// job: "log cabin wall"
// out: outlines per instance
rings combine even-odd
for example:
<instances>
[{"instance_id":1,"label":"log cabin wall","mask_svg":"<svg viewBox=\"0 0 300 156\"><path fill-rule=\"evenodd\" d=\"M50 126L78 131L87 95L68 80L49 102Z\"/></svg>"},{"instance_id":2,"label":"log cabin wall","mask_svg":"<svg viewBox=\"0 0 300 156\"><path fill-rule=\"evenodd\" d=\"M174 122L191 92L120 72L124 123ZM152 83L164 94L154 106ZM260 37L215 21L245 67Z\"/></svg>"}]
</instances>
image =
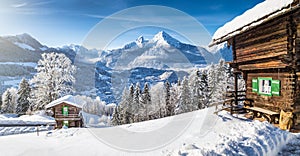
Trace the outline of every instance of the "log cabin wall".
<instances>
[{"instance_id":1,"label":"log cabin wall","mask_svg":"<svg viewBox=\"0 0 300 156\"><path fill-rule=\"evenodd\" d=\"M300 122L300 10L297 9L267 21L249 30L235 36L232 41L233 43L233 52L235 56L233 62L236 63L238 70L242 71L247 86L247 98L254 99L254 106L261 107L275 111L279 111L281 109L287 110L292 110L296 116L295 115L296 127ZM269 96L259 95L256 93L252 92L252 78L267 77L281 81L281 89L280 96Z\"/></svg>"},{"instance_id":2,"label":"log cabin wall","mask_svg":"<svg viewBox=\"0 0 300 156\"><path fill-rule=\"evenodd\" d=\"M296 32L294 37L295 49L295 59L296 77L296 90L295 94L296 94L294 106L294 111L296 115L296 123L298 123L298 128L300 125L300 10L298 10L294 15L293 17L295 25Z\"/></svg>"}]
</instances>

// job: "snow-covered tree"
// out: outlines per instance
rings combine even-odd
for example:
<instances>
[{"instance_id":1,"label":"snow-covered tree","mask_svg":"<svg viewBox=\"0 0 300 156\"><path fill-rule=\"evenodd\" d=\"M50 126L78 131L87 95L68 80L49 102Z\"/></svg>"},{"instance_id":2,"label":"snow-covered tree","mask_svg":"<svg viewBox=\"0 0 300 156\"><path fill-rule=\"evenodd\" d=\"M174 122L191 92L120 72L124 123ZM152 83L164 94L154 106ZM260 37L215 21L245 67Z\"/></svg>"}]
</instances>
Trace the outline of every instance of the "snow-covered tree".
<instances>
[{"instance_id":1,"label":"snow-covered tree","mask_svg":"<svg viewBox=\"0 0 300 156\"><path fill-rule=\"evenodd\" d=\"M192 110L193 111L198 109L201 104L202 106L201 100L202 96L201 98L201 92L200 87L201 89L200 78L200 72L201 71L197 70L193 72L192 72L190 76L189 77L190 96L191 100L191 106L190 110Z\"/></svg>"},{"instance_id":2,"label":"snow-covered tree","mask_svg":"<svg viewBox=\"0 0 300 156\"><path fill-rule=\"evenodd\" d=\"M164 89L164 85L163 81L152 86L150 91L151 99L151 104L149 108L150 119L156 119L164 117L166 113L165 112L165 106L166 108L165 99L166 93Z\"/></svg>"},{"instance_id":3,"label":"snow-covered tree","mask_svg":"<svg viewBox=\"0 0 300 156\"><path fill-rule=\"evenodd\" d=\"M74 74L76 71L76 67L72 63L70 59L63 54L51 53L42 53L42 59L38 61L37 73L30 82L33 86L32 90L31 99L30 97L31 106L30 106L32 110L39 110L44 109L45 105L65 95L74 93L73 85L75 82Z\"/></svg>"},{"instance_id":4,"label":"snow-covered tree","mask_svg":"<svg viewBox=\"0 0 300 156\"><path fill-rule=\"evenodd\" d=\"M141 115L143 119L142 119L143 121L148 120L149 120L149 109L151 105L151 100L150 91L149 84L147 83L145 83L143 90L142 97L141 95L140 108L140 115Z\"/></svg>"},{"instance_id":5,"label":"snow-covered tree","mask_svg":"<svg viewBox=\"0 0 300 156\"><path fill-rule=\"evenodd\" d=\"M135 87L133 99L133 103L132 107L134 108L132 108L134 112L134 122L138 122L141 121L140 112L141 107L140 102L141 92L140 85L138 82Z\"/></svg>"},{"instance_id":6,"label":"snow-covered tree","mask_svg":"<svg viewBox=\"0 0 300 156\"><path fill-rule=\"evenodd\" d=\"M190 97L190 90L189 86L188 79L187 77L184 77L182 81L181 87L180 98L179 104L176 109L176 114L178 114L192 111L192 105Z\"/></svg>"},{"instance_id":7,"label":"snow-covered tree","mask_svg":"<svg viewBox=\"0 0 300 156\"><path fill-rule=\"evenodd\" d=\"M15 113L16 108L17 96L17 89L13 88L9 88L3 93L2 97L3 103L2 101L1 112L4 113Z\"/></svg>"},{"instance_id":8,"label":"snow-covered tree","mask_svg":"<svg viewBox=\"0 0 300 156\"><path fill-rule=\"evenodd\" d=\"M133 122L131 118L132 118L131 109L132 109L131 106L130 100L131 100L129 95L129 91L126 87L123 91L122 97L122 101L120 102L118 108L119 106L119 111L120 115L121 123L124 124L132 123Z\"/></svg>"},{"instance_id":9,"label":"snow-covered tree","mask_svg":"<svg viewBox=\"0 0 300 156\"><path fill-rule=\"evenodd\" d=\"M24 113L28 110L29 106L29 101L28 99L30 96L31 89L29 84L27 80L24 78L23 78L20 83L19 86L17 94L18 94L16 110L16 113L21 114L19 113Z\"/></svg>"},{"instance_id":10,"label":"snow-covered tree","mask_svg":"<svg viewBox=\"0 0 300 156\"><path fill-rule=\"evenodd\" d=\"M198 106L198 109L202 109L206 107L208 107L209 97L209 89L207 72L206 71L202 71L200 78L200 102Z\"/></svg>"},{"instance_id":11,"label":"snow-covered tree","mask_svg":"<svg viewBox=\"0 0 300 156\"><path fill-rule=\"evenodd\" d=\"M167 81L165 84L165 98L166 112L166 116L170 116L174 115L175 104L173 102L172 104L171 97L171 84Z\"/></svg>"},{"instance_id":12,"label":"snow-covered tree","mask_svg":"<svg viewBox=\"0 0 300 156\"><path fill-rule=\"evenodd\" d=\"M233 78L232 80L230 77L231 74L229 73L227 68L229 68L227 64L226 64L224 60L220 60L219 64L215 65L211 65L208 71L208 82L209 86L208 86L210 94L209 93L210 103L214 103L223 101L225 97L225 94L228 89L230 85L229 83L232 83Z\"/></svg>"},{"instance_id":13,"label":"snow-covered tree","mask_svg":"<svg viewBox=\"0 0 300 156\"><path fill-rule=\"evenodd\" d=\"M120 107L118 106L116 106L114 110L113 116L111 122L112 125L116 126L117 125L121 125L122 123L120 116L121 115L120 112Z\"/></svg>"},{"instance_id":14,"label":"snow-covered tree","mask_svg":"<svg viewBox=\"0 0 300 156\"><path fill-rule=\"evenodd\" d=\"M175 83L177 84L173 84L171 85L170 94L170 104L173 108L174 106L173 115L176 113L177 113L177 109L176 107L179 106L180 99L180 95L181 85L180 87L179 83ZM174 109L176 108L176 110Z\"/></svg>"},{"instance_id":15,"label":"snow-covered tree","mask_svg":"<svg viewBox=\"0 0 300 156\"><path fill-rule=\"evenodd\" d=\"M216 83L214 92L212 96L212 100L216 102L221 101L223 101L225 98L225 94L228 87L228 76L226 72L226 65L224 60L222 58L217 66L217 68Z\"/></svg>"}]
</instances>

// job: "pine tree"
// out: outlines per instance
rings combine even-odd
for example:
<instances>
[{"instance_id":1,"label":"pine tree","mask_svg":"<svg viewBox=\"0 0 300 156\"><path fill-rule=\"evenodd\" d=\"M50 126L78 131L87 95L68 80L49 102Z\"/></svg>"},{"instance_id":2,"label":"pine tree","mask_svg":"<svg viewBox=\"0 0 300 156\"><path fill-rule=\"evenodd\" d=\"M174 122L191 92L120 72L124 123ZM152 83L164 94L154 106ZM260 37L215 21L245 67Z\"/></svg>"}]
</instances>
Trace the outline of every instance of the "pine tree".
<instances>
[{"instance_id":1,"label":"pine tree","mask_svg":"<svg viewBox=\"0 0 300 156\"><path fill-rule=\"evenodd\" d=\"M130 122L131 123L135 122L134 121L134 108L133 104L134 98L134 93L135 91L134 86L132 83L129 88L129 93L128 98L127 102L128 100L129 114L128 114L130 117L129 116Z\"/></svg>"},{"instance_id":2,"label":"pine tree","mask_svg":"<svg viewBox=\"0 0 300 156\"><path fill-rule=\"evenodd\" d=\"M177 114L177 108L179 105L180 99L180 95L181 85L180 87L178 83L176 84L171 85L170 96L170 103L171 107L174 107L173 112L170 113L172 114Z\"/></svg>"},{"instance_id":3,"label":"pine tree","mask_svg":"<svg viewBox=\"0 0 300 156\"><path fill-rule=\"evenodd\" d=\"M201 100L200 93L201 95L200 87L201 89L200 82L200 71L198 70L194 71L189 77L189 84L191 96L190 95L191 101L191 109L189 110L193 111L198 109L201 104Z\"/></svg>"},{"instance_id":4,"label":"pine tree","mask_svg":"<svg viewBox=\"0 0 300 156\"><path fill-rule=\"evenodd\" d=\"M166 116L172 116L174 113L175 106L174 103L171 102L171 86L169 82L167 81L165 84L165 94L166 92L165 96L166 112Z\"/></svg>"},{"instance_id":5,"label":"pine tree","mask_svg":"<svg viewBox=\"0 0 300 156\"><path fill-rule=\"evenodd\" d=\"M118 113L119 111L119 118L121 122L121 124L126 124L130 123L130 121L131 115L130 117L129 112L130 110L128 101L129 93L127 89L128 88L124 88L122 96L122 100L119 104L118 108L119 107Z\"/></svg>"},{"instance_id":6,"label":"pine tree","mask_svg":"<svg viewBox=\"0 0 300 156\"><path fill-rule=\"evenodd\" d=\"M12 96L9 90L6 90L3 94L2 96L3 102L1 109L2 112L0 113L12 113L12 107L11 109L12 103Z\"/></svg>"},{"instance_id":7,"label":"pine tree","mask_svg":"<svg viewBox=\"0 0 300 156\"><path fill-rule=\"evenodd\" d=\"M2 113L15 113L16 107L17 91L15 88L9 88L3 93L2 98L3 102L1 108Z\"/></svg>"},{"instance_id":8,"label":"pine tree","mask_svg":"<svg viewBox=\"0 0 300 156\"><path fill-rule=\"evenodd\" d=\"M141 120L140 114L140 110L142 109L140 104L140 100L141 92L140 85L138 82L135 87L133 99L133 104L132 108L133 106L134 118L134 122L140 122Z\"/></svg>"},{"instance_id":9,"label":"pine tree","mask_svg":"<svg viewBox=\"0 0 300 156\"><path fill-rule=\"evenodd\" d=\"M141 115L143 119L142 119L143 121L148 120L149 120L149 109L151 105L151 98L149 90L149 84L147 83L145 83L143 90L143 91L140 104L140 115Z\"/></svg>"},{"instance_id":10,"label":"pine tree","mask_svg":"<svg viewBox=\"0 0 300 156\"><path fill-rule=\"evenodd\" d=\"M122 123L121 119L120 118L120 107L118 106L116 106L114 110L113 117L111 121L112 125L116 126L117 125L121 125Z\"/></svg>"},{"instance_id":11,"label":"pine tree","mask_svg":"<svg viewBox=\"0 0 300 156\"><path fill-rule=\"evenodd\" d=\"M42 59L38 61L37 73L34 77L30 82L33 86L30 99L31 106L30 106L32 110L39 110L44 109L45 105L65 95L74 93L73 85L75 82L74 74L76 70L75 66L72 63L70 59L63 54L51 53L42 53Z\"/></svg>"},{"instance_id":12,"label":"pine tree","mask_svg":"<svg viewBox=\"0 0 300 156\"><path fill-rule=\"evenodd\" d=\"M202 108L208 107L209 97L208 78L207 73L208 72L204 71L201 73L200 80L200 102L198 106L198 109L204 109Z\"/></svg>"},{"instance_id":13,"label":"pine tree","mask_svg":"<svg viewBox=\"0 0 300 156\"><path fill-rule=\"evenodd\" d=\"M188 112L192 111L192 107L190 97L190 90L187 77L184 77L182 81L182 82L181 86L182 84L180 95L180 101L178 106L177 107L177 114Z\"/></svg>"},{"instance_id":14,"label":"pine tree","mask_svg":"<svg viewBox=\"0 0 300 156\"><path fill-rule=\"evenodd\" d=\"M23 78L20 83L19 86L18 93L17 91L18 96L17 100L16 113L20 114L21 113L23 114L24 113L28 110L29 106L29 101L28 99L30 95L31 89L28 82L25 78Z\"/></svg>"}]
</instances>

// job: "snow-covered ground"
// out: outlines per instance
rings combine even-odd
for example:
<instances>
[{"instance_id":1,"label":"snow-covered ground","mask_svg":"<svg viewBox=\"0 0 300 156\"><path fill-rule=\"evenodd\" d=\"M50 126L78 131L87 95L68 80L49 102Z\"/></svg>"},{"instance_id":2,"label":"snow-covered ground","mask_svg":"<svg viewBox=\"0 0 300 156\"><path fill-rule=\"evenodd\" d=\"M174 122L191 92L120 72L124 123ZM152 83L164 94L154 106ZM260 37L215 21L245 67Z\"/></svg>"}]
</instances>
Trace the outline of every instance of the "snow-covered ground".
<instances>
[{"instance_id":1,"label":"snow-covered ground","mask_svg":"<svg viewBox=\"0 0 300 156\"><path fill-rule=\"evenodd\" d=\"M35 133L27 134L13 135L0 137L0 150L3 155L77 155L277 155L279 151L281 155L291 154L299 152L300 136L279 129L266 122L252 121L239 117L229 115L226 111L221 112L217 115L213 114L214 108L206 109L157 120L106 128L75 128L47 131L49 132L41 132L38 137ZM288 142L291 146L285 146Z\"/></svg>"},{"instance_id":2,"label":"snow-covered ground","mask_svg":"<svg viewBox=\"0 0 300 156\"><path fill-rule=\"evenodd\" d=\"M18 125L17 127L2 127L0 126L0 136L18 134L20 134L32 132L36 132L38 127L39 129L39 131L47 131L53 129L53 126L50 126L52 123L52 125L56 123L55 122L54 118L46 116L40 115L25 115L18 117L17 118L16 114L1 114L0 117L0 125ZM32 126L33 125L38 125L40 124L45 125L49 124L49 126L39 126L40 127ZM30 126L25 126L27 125L32 125Z\"/></svg>"}]
</instances>

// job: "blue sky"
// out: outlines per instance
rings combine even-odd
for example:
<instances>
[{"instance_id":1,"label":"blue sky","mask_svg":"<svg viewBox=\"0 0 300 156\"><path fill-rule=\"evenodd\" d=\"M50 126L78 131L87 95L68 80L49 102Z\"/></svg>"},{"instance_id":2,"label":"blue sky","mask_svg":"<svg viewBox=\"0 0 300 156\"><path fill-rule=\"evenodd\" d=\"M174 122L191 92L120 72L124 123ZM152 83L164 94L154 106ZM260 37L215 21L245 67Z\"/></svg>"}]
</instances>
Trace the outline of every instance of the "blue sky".
<instances>
[{"instance_id":1,"label":"blue sky","mask_svg":"<svg viewBox=\"0 0 300 156\"><path fill-rule=\"evenodd\" d=\"M132 7L144 5L161 5L177 9L188 14L193 17L203 25L212 36L217 28L264 0L216 0L212 1L190 0L189 1L185 0L8 0L0 0L0 35L12 35L24 33L27 33L38 39L43 44L56 47L57 46L67 45L72 43L77 44L81 44L84 39L91 29L104 18L122 10ZM133 39L129 37L123 37L124 41ZM138 37L140 34L135 35L131 33L131 37Z\"/></svg>"}]
</instances>

